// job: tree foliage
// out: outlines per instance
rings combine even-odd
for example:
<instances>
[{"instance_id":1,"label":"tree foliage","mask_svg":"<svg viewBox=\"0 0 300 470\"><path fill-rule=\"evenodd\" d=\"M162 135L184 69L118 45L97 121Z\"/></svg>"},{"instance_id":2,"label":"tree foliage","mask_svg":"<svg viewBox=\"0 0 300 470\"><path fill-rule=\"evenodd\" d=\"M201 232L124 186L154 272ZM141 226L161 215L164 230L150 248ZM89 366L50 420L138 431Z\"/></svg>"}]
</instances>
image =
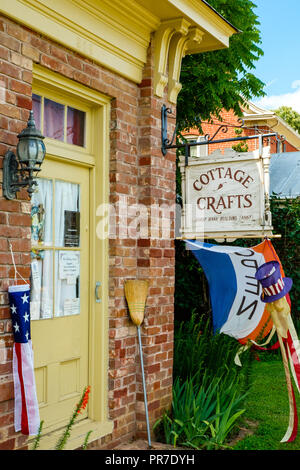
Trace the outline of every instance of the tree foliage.
<instances>
[{"instance_id":1,"label":"tree foliage","mask_svg":"<svg viewBox=\"0 0 300 470\"><path fill-rule=\"evenodd\" d=\"M201 54L189 55L183 58L180 79L183 86L178 98L177 106L178 126L179 130L189 127L197 126L201 129L199 119L208 120L213 116L220 117L219 113L223 109L229 110L233 109L237 115L241 116L240 106L245 100L249 100L254 97L264 96L264 83L251 72L255 67L255 63L264 53L259 46L261 40L258 17L254 12L255 4L250 0L209 0L210 5L218 11L226 19L241 31L230 38L230 47L218 51L206 52Z\"/></svg>"},{"instance_id":2,"label":"tree foliage","mask_svg":"<svg viewBox=\"0 0 300 470\"><path fill-rule=\"evenodd\" d=\"M294 110L293 109L292 107L282 106L275 110L274 109L275 114L281 118L294 129L300 134L300 114Z\"/></svg>"}]
</instances>

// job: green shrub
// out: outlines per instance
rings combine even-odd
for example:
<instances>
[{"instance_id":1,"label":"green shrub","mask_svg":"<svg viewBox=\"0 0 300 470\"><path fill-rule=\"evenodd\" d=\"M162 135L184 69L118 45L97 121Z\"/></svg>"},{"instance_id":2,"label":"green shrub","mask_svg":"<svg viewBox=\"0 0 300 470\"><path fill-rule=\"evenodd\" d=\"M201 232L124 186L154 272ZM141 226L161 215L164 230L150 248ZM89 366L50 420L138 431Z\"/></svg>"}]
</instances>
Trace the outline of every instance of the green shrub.
<instances>
[{"instance_id":1,"label":"green shrub","mask_svg":"<svg viewBox=\"0 0 300 470\"><path fill-rule=\"evenodd\" d=\"M228 381L228 377L216 377L212 378L209 373L206 373L200 386L197 376L181 381L179 377L174 381L172 408L170 412L166 412L155 424L155 429L160 438L168 444L184 446L200 449L204 448L209 449L224 447L224 443L228 435L232 430L238 419L244 410L240 408L240 404L244 399L246 394L242 394L240 388L238 381Z\"/></svg>"},{"instance_id":2,"label":"green shrub","mask_svg":"<svg viewBox=\"0 0 300 470\"><path fill-rule=\"evenodd\" d=\"M234 412L234 409L239 402L245 398L245 396L239 396L236 400L236 393L234 393L232 397L230 402L223 413L221 413L221 409L219 397L218 398L216 411L217 415L215 420L211 423L209 423L209 427L211 434L211 438L208 442L206 446L208 450L215 449L222 447L227 447L225 444L226 439L234 427L238 419L245 411L245 409L239 409Z\"/></svg>"},{"instance_id":3,"label":"green shrub","mask_svg":"<svg viewBox=\"0 0 300 470\"><path fill-rule=\"evenodd\" d=\"M199 449L203 448L210 449L224 447L226 439L244 410L239 408L245 398L251 361L251 352L247 352L243 356L243 367L236 366L233 359L241 345L233 338L222 334L212 334L210 321L204 315L200 317L194 311L190 319L175 326L174 353L174 370L173 399L171 409L162 416L155 425L156 432L159 439L169 444L185 446Z\"/></svg>"},{"instance_id":4,"label":"green shrub","mask_svg":"<svg viewBox=\"0 0 300 470\"><path fill-rule=\"evenodd\" d=\"M208 373L211 378L223 376L226 374L234 381L238 375L241 386L245 388L247 384L252 355L250 350L243 354L243 367L241 368L234 363L235 356L241 346L237 340L227 335L221 334L213 335L210 319L205 315L200 316L194 311L189 319L175 324L174 343L174 355L173 372L174 378L179 378L182 380L196 376L199 384Z\"/></svg>"},{"instance_id":5,"label":"green shrub","mask_svg":"<svg viewBox=\"0 0 300 470\"><path fill-rule=\"evenodd\" d=\"M300 319L300 198L288 200L287 199L279 200L274 194L271 198L271 203L272 221L274 228L274 233L281 234L281 238L275 238L272 242L282 264L286 276L293 278L293 285L290 291L290 295L292 307L292 314L294 319Z\"/></svg>"}]
</instances>

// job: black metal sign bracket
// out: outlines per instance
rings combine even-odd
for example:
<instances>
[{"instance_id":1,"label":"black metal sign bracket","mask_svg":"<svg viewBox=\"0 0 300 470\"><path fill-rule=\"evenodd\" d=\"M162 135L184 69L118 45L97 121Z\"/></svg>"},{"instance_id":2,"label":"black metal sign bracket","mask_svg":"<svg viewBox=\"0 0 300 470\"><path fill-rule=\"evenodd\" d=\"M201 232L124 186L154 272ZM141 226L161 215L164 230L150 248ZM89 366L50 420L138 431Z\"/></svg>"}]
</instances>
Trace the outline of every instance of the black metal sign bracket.
<instances>
[{"instance_id":1,"label":"black metal sign bracket","mask_svg":"<svg viewBox=\"0 0 300 470\"><path fill-rule=\"evenodd\" d=\"M175 118L172 114L172 109L163 105L161 109L161 141L162 139L161 148L162 153L165 157L169 149L184 149L185 159L185 163L187 166L190 155L190 148L196 146L229 142L244 141L252 139L258 139L261 146L263 145L263 140L267 138L275 137L277 142L282 142L286 140L284 136L277 133L258 134L247 136L239 136L231 138L215 140L216 135L221 131L225 134L228 130L228 124L221 124L211 138L207 133L204 137L204 139L199 142L184 142L177 144L173 144L176 137L177 128L176 126L171 140L168 139L167 131L168 119L168 114ZM244 121L241 120L241 126L233 126L236 128L244 128Z\"/></svg>"}]
</instances>

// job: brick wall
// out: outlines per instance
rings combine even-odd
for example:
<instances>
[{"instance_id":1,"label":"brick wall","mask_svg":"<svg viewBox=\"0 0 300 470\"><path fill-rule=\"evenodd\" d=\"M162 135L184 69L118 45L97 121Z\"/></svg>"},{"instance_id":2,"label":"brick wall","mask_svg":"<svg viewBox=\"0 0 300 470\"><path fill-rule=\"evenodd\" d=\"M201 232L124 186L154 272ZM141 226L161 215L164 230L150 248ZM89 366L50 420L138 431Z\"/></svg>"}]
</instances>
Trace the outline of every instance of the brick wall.
<instances>
[{"instance_id":1,"label":"brick wall","mask_svg":"<svg viewBox=\"0 0 300 470\"><path fill-rule=\"evenodd\" d=\"M168 104L166 97L159 99L153 96L153 52L150 46L148 53L148 59L140 89L138 124L139 124L139 202L146 205L152 213L149 237L138 240L137 249L138 276L150 280L147 314L143 328L144 336L145 371L148 382L150 423L155 421L169 404L172 386L173 346L173 327L175 268L174 232L176 185L175 181L176 167L176 153L170 150L164 158L161 153L161 108L163 104ZM137 404L139 413L138 430L138 435L145 436L145 421L141 381L139 377L139 392L137 396ZM165 216L170 215L170 224L164 232L163 215L157 211L166 209ZM169 135L173 134L174 124L170 123ZM170 232L168 237L168 228Z\"/></svg>"},{"instance_id":2,"label":"brick wall","mask_svg":"<svg viewBox=\"0 0 300 470\"><path fill-rule=\"evenodd\" d=\"M6 97L0 101L0 163L7 150L15 150L17 135L26 125L31 105L33 63L37 63L76 81L112 97L110 143L110 202L115 205L125 202L130 205L142 204L151 212L153 204L170 206L175 202L175 155L171 152L163 158L160 151L160 108L164 101L153 97L153 50L149 48L148 62L145 68L143 80L139 86L125 79L4 17L0 17L0 81ZM122 220L122 209L117 216L118 236L110 239L109 316L109 416L114 422L114 432L91 445L110 448L133 437L145 435L145 418L136 329L129 319L124 293L124 278L149 278L150 287L142 333L150 422L154 422L164 408L170 404L172 379L174 263L175 256L172 238L174 231L174 220L172 226L171 237L151 237L150 232L143 238L121 236L126 227ZM15 433L13 425L12 334L7 292L7 288L14 275L9 250L10 241L15 253L18 271L27 279L30 274L30 204L25 191L18 194L18 200L8 201L0 196L0 449L26 448L26 437Z\"/></svg>"}]
</instances>

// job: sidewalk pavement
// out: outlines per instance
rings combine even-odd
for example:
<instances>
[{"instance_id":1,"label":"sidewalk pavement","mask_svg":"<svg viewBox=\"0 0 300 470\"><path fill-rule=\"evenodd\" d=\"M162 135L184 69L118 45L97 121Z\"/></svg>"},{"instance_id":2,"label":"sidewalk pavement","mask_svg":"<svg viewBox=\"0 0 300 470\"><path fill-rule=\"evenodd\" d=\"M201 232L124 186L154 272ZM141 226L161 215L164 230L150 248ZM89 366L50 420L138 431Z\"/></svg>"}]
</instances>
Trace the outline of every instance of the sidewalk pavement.
<instances>
[{"instance_id":1,"label":"sidewalk pavement","mask_svg":"<svg viewBox=\"0 0 300 470\"><path fill-rule=\"evenodd\" d=\"M179 448L179 447L174 448L174 446L158 442L151 442L151 448L149 448L148 442L149 441L140 439L141 440L136 440L130 443L126 443L121 445L115 448L117 449L114 450L172 450L174 451L179 450L183 450L183 448Z\"/></svg>"}]
</instances>

